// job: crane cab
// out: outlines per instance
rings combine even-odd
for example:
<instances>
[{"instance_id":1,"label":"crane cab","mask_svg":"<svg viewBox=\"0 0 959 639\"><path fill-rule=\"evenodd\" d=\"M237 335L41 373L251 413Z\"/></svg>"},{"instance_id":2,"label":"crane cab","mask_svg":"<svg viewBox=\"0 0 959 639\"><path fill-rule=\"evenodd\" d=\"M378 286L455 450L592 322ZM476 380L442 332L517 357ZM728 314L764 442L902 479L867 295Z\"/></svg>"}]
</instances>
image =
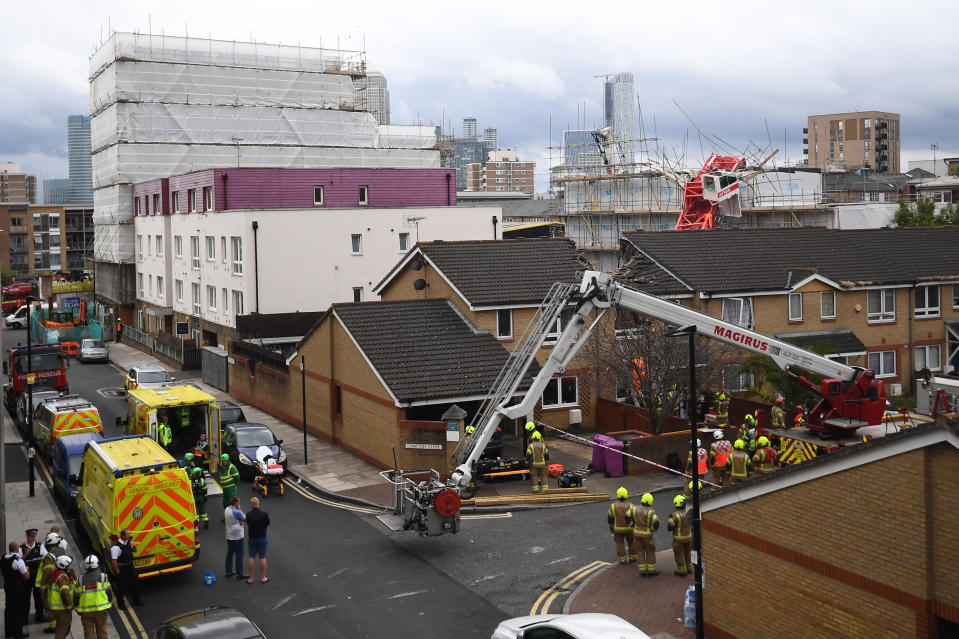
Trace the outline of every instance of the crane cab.
<instances>
[{"instance_id":1,"label":"crane cab","mask_svg":"<svg viewBox=\"0 0 959 639\"><path fill-rule=\"evenodd\" d=\"M740 186L737 174L730 171L718 170L702 175L703 193L703 199L713 202L722 202L738 194Z\"/></svg>"}]
</instances>

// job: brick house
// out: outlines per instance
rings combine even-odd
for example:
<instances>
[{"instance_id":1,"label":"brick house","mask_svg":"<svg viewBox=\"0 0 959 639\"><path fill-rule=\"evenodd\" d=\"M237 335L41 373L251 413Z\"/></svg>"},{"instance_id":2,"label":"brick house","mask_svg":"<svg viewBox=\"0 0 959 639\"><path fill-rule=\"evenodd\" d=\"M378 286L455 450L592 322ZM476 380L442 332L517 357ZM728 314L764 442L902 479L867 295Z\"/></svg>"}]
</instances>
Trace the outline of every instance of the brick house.
<instances>
[{"instance_id":1,"label":"brick house","mask_svg":"<svg viewBox=\"0 0 959 639\"><path fill-rule=\"evenodd\" d=\"M373 289L384 300L419 299L450 299L479 329L489 331L508 350L512 350L555 282L579 282L584 265L579 259L574 241L559 237L500 240L444 242L419 242ZM565 428L578 421L589 430L595 426L595 374L586 366L582 357L576 357L564 373L557 375L547 388L534 414L554 427ZM564 328L562 317L558 327L548 337L536 358L541 366L549 356L549 346Z\"/></svg>"},{"instance_id":2,"label":"brick house","mask_svg":"<svg viewBox=\"0 0 959 639\"><path fill-rule=\"evenodd\" d=\"M955 425L931 424L906 430L762 476L758 476L704 497L702 504L703 565L708 586L703 596L705 635L716 639L769 636L792 637L955 637L959 631L959 576L952 562L959 539L959 514L953 506L954 487L959 480L959 430Z\"/></svg>"},{"instance_id":3,"label":"brick house","mask_svg":"<svg viewBox=\"0 0 959 639\"><path fill-rule=\"evenodd\" d=\"M915 372L927 367L934 372L959 368L959 262L955 257L959 228L894 228L851 230L816 228L745 228L687 232L624 232L621 248L628 262L617 275L624 283L740 325L808 347L813 344L829 346L828 354L845 364L873 368L892 394L911 391ZM743 388L752 382L732 365L723 379L729 391Z\"/></svg>"}]
</instances>

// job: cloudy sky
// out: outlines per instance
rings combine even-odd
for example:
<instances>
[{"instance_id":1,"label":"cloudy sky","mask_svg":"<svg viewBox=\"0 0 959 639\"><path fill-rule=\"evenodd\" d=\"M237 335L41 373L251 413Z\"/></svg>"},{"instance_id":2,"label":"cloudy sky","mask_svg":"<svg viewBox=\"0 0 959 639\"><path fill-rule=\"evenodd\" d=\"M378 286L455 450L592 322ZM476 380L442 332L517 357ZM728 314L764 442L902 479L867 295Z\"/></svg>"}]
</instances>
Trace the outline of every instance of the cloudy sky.
<instances>
[{"instance_id":1,"label":"cloudy sky","mask_svg":"<svg viewBox=\"0 0 959 639\"><path fill-rule=\"evenodd\" d=\"M673 160L686 151L691 166L711 150L695 127L741 150L751 144L782 149L776 162L793 162L802 156L801 131L809 114L874 109L901 113L903 171L910 159L931 159L935 142L937 158L959 155L959 44L959 2L736 2L504 2L464 3L406 2L247 2L213 3L202 0L153 2L103 1L19 2L0 24L4 74L0 83L0 161L18 161L22 170L44 179L67 176L66 116L89 112L88 58L112 30L149 32L244 41L365 49L369 67L386 74L391 94L393 123L444 124L460 136L463 117L476 116L479 127L496 126L501 148L516 148L521 158L537 161L537 186L544 189L550 156L557 157L562 129L602 124L602 74L632 71L647 136Z\"/></svg>"}]
</instances>

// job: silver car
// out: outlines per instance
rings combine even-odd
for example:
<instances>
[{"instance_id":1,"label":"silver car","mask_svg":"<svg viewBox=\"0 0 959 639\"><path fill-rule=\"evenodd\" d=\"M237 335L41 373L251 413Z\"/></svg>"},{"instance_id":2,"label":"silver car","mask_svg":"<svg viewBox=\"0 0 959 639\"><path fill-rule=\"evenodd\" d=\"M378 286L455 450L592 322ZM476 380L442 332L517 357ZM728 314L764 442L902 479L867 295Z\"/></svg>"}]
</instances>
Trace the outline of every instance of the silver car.
<instances>
[{"instance_id":1,"label":"silver car","mask_svg":"<svg viewBox=\"0 0 959 639\"><path fill-rule=\"evenodd\" d=\"M109 361L109 352L107 347L103 341L98 339L88 339L82 339L77 359L82 363L91 362L105 362Z\"/></svg>"}]
</instances>

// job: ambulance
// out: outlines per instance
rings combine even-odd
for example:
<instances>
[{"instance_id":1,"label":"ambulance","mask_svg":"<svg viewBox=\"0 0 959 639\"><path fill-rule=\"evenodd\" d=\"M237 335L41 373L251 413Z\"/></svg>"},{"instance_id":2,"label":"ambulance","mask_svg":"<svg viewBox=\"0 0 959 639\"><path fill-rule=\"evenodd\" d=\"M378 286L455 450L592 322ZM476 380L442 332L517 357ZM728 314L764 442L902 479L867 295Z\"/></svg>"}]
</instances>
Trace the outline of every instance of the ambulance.
<instances>
[{"instance_id":1,"label":"ambulance","mask_svg":"<svg viewBox=\"0 0 959 639\"><path fill-rule=\"evenodd\" d=\"M98 409L91 401L75 395L59 397L42 402L37 406L33 421L33 438L37 447L42 454L49 456L59 437L69 434L96 433L103 437L102 421Z\"/></svg>"},{"instance_id":2,"label":"ambulance","mask_svg":"<svg viewBox=\"0 0 959 639\"><path fill-rule=\"evenodd\" d=\"M131 436L92 441L88 444L83 455L77 498L77 511L80 524L91 541L95 552L102 557L110 557L110 549L124 528L129 529L134 545L134 567L139 579L188 570L199 557L199 523L190 482L185 468L158 444L147 436Z\"/></svg>"},{"instance_id":3,"label":"ambulance","mask_svg":"<svg viewBox=\"0 0 959 639\"><path fill-rule=\"evenodd\" d=\"M220 454L220 419L215 397L193 386L184 384L152 388L135 388L128 392L128 416L124 432L129 435L146 435L158 441L157 423L165 418L172 431L173 440L167 451L181 459L186 452L193 452L203 458L203 463L213 474ZM196 448L202 434L206 434L206 443L200 449ZM208 464L212 458L213 464Z\"/></svg>"}]
</instances>

